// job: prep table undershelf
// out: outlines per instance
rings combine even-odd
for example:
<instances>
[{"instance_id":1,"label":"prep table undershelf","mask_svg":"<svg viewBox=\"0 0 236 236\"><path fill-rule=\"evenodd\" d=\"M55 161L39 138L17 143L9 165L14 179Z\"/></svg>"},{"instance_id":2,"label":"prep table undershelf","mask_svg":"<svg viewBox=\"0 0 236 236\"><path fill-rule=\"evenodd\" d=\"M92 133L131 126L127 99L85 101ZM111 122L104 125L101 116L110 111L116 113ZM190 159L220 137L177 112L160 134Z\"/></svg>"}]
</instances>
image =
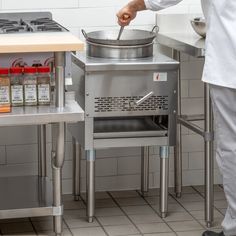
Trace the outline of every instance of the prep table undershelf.
<instances>
[{"instance_id":1,"label":"prep table undershelf","mask_svg":"<svg viewBox=\"0 0 236 236\"><path fill-rule=\"evenodd\" d=\"M50 179L46 177L30 176L24 176L20 177L18 176L16 177L8 177L0 178L0 187L1 191L0 198L0 219L20 218L25 217L44 216L53 215L57 215L61 214L61 207L53 207L52 200L52 185Z\"/></svg>"},{"instance_id":2,"label":"prep table undershelf","mask_svg":"<svg viewBox=\"0 0 236 236\"><path fill-rule=\"evenodd\" d=\"M51 123L64 122L69 122L67 123L80 121L84 119L84 112L77 102L74 101L72 102L67 103L65 107L60 109L55 107L56 106L40 106L36 107L32 106L26 107L13 107L11 113L4 113L0 114L0 126L7 126L26 125L47 124Z\"/></svg>"}]
</instances>

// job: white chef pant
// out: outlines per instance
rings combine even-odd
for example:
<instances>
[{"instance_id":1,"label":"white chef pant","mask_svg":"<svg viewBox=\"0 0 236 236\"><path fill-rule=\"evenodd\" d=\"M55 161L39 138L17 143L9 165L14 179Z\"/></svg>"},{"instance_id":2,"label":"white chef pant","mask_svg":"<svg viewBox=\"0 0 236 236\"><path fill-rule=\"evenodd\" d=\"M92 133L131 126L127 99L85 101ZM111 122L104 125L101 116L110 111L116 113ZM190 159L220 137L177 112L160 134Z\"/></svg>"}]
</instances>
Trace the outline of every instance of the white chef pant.
<instances>
[{"instance_id":1,"label":"white chef pant","mask_svg":"<svg viewBox=\"0 0 236 236\"><path fill-rule=\"evenodd\" d=\"M236 236L236 89L233 89L214 85L210 85L210 90L213 107L215 126L216 157L221 173L223 177L223 184L226 197L228 204L228 208L224 219L222 223L223 231L226 236Z\"/></svg>"}]
</instances>

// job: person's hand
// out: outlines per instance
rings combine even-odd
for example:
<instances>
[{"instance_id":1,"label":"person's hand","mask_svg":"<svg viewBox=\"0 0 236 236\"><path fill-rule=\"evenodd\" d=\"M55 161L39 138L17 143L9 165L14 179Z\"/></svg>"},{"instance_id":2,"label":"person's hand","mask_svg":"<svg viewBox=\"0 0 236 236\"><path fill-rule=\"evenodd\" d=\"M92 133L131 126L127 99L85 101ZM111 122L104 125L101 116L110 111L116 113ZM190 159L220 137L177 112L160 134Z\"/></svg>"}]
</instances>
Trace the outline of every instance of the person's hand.
<instances>
[{"instance_id":1,"label":"person's hand","mask_svg":"<svg viewBox=\"0 0 236 236\"><path fill-rule=\"evenodd\" d=\"M118 20L118 24L121 26L125 26L129 25L132 20L136 17L138 11L146 10L146 6L145 5L144 0L133 0L130 2L117 13Z\"/></svg>"},{"instance_id":2,"label":"person's hand","mask_svg":"<svg viewBox=\"0 0 236 236\"><path fill-rule=\"evenodd\" d=\"M117 13L118 23L121 26L125 26L129 25L132 20L136 17L137 13L137 11L133 8L130 6L128 5L124 7Z\"/></svg>"}]
</instances>

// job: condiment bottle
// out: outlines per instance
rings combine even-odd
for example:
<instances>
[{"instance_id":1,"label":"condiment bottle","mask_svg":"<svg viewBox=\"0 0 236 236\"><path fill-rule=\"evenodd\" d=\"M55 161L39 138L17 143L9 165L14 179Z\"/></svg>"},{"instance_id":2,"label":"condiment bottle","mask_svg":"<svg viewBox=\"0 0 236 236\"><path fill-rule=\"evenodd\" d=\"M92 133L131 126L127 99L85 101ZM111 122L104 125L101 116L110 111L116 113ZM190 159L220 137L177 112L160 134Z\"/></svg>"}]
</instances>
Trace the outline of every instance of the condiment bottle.
<instances>
[{"instance_id":1,"label":"condiment bottle","mask_svg":"<svg viewBox=\"0 0 236 236\"><path fill-rule=\"evenodd\" d=\"M7 68L0 68L0 113L11 112L10 94L10 84L9 69Z\"/></svg>"},{"instance_id":2,"label":"condiment bottle","mask_svg":"<svg viewBox=\"0 0 236 236\"><path fill-rule=\"evenodd\" d=\"M23 84L22 67L12 67L11 69L10 67L11 81L11 105L14 106L23 106L24 104L24 95Z\"/></svg>"},{"instance_id":3,"label":"condiment bottle","mask_svg":"<svg viewBox=\"0 0 236 236\"><path fill-rule=\"evenodd\" d=\"M37 68L38 74L37 79L38 97L38 105L50 105L51 97L51 90L50 79L51 81L50 67L39 67Z\"/></svg>"},{"instance_id":4,"label":"condiment bottle","mask_svg":"<svg viewBox=\"0 0 236 236\"><path fill-rule=\"evenodd\" d=\"M32 106L37 105L37 68L35 67L25 67L24 70L24 78L23 82L24 86L24 102L25 106Z\"/></svg>"}]
</instances>

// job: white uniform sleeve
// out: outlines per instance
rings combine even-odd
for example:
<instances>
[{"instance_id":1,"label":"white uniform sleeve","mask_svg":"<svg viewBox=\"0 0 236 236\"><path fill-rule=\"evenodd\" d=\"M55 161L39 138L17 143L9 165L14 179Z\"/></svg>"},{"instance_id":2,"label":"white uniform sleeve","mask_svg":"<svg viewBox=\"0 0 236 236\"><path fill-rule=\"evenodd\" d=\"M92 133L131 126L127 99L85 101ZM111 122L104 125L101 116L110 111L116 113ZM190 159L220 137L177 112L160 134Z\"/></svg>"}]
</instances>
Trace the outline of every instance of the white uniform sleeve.
<instances>
[{"instance_id":1,"label":"white uniform sleeve","mask_svg":"<svg viewBox=\"0 0 236 236\"><path fill-rule=\"evenodd\" d=\"M145 4L147 9L151 10L156 11L167 8L168 7L175 5L183 0L144 0Z\"/></svg>"}]
</instances>

